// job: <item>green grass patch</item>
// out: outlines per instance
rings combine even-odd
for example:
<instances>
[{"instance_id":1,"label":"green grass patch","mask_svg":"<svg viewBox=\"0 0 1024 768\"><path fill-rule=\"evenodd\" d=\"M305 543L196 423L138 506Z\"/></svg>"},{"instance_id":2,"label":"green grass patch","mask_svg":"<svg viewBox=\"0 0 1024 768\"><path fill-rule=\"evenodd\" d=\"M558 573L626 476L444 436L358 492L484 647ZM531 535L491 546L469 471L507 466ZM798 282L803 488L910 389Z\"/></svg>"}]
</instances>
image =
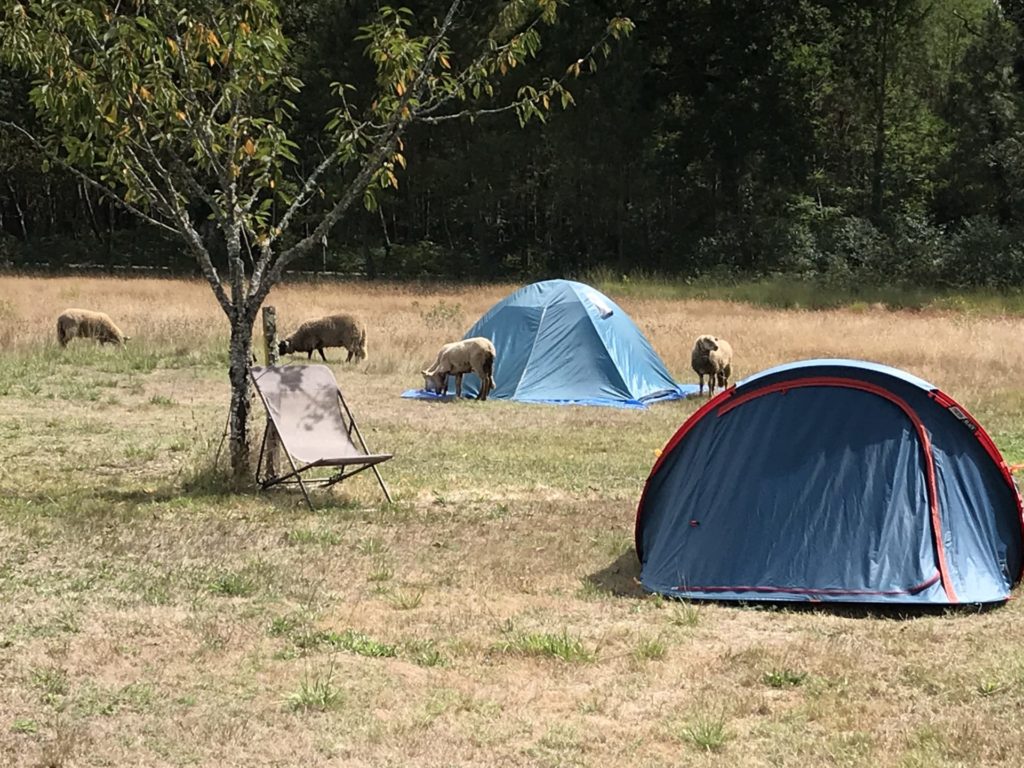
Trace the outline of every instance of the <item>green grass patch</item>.
<instances>
[{"instance_id":1,"label":"green grass patch","mask_svg":"<svg viewBox=\"0 0 1024 768\"><path fill-rule=\"evenodd\" d=\"M39 725L34 719L18 718L13 721L9 730L13 733L26 734L36 734L39 730Z\"/></svg>"},{"instance_id":2,"label":"green grass patch","mask_svg":"<svg viewBox=\"0 0 1024 768\"><path fill-rule=\"evenodd\" d=\"M411 610L419 607L422 603L424 593L424 589L414 590L407 590L397 589L385 594L386 601L396 610Z\"/></svg>"},{"instance_id":3,"label":"green grass patch","mask_svg":"<svg viewBox=\"0 0 1024 768\"><path fill-rule=\"evenodd\" d=\"M448 665L449 660L433 640L407 641L403 646L403 654L420 667L442 667Z\"/></svg>"},{"instance_id":4,"label":"green grass patch","mask_svg":"<svg viewBox=\"0 0 1024 768\"><path fill-rule=\"evenodd\" d=\"M704 711L695 714L689 720L679 731L680 738L702 751L717 752L721 750L729 739L729 734L726 728L724 713Z\"/></svg>"},{"instance_id":5,"label":"green grass patch","mask_svg":"<svg viewBox=\"0 0 1024 768\"><path fill-rule=\"evenodd\" d=\"M368 537L358 542L355 546L356 551L363 555L374 556L378 556L387 552L387 546L382 539L374 537Z\"/></svg>"},{"instance_id":6,"label":"green grass patch","mask_svg":"<svg viewBox=\"0 0 1024 768\"><path fill-rule=\"evenodd\" d=\"M667 646L665 642L659 638L643 638L637 644L632 652L633 658L638 661L656 661L664 659L667 653Z\"/></svg>"},{"instance_id":7,"label":"green grass patch","mask_svg":"<svg viewBox=\"0 0 1024 768\"><path fill-rule=\"evenodd\" d=\"M301 617L294 614L283 615L272 619L268 628L268 634L273 637L286 637L292 635L307 623Z\"/></svg>"},{"instance_id":8,"label":"green grass patch","mask_svg":"<svg viewBox=\"0 0 1024 768\"><path fill-rule=\"evenodd\" d=\"M343 540L342 536L336 532L328 529L310 529L294 529L287 532L285 539L287 544L293 546L309 545L334 546L340 544Z\"/></svg>"},{"instance_id":9,"label":"green grass patch","mask_svg":"<svg viewBox=\"0 0 1024 768\"><path fill-rule=\"evenodd\" d=\"M805 682L808 676L806 672L796 670L786 667L774 668L767 670L763 673L761 678L763 683L768 686L774 688L782 688L800 686Z\"/></svg>"},{"instance_id":10,"label":"green grass patch","mask_svg":"<svg viewBox=\"0 0 1024 768\"><path fill-rule=\"evenodd\" d=\"M208 583L207 588L211 594L222 597L247 597L252 595L258 590L258 585L252 576L243 572L225 571L218 574Z\"/></svg>"},{"instance_id":11,"label":"green grass patch","mask_svg":"<svg viewBox=\"0 0 1024 768\"><path fill-rule=\"evenodd\" d=\"M564 629L560 634L512 632L503 640L495 645L494 649L502 653L523 656L549 658L571 663L588 663L596 660L596 652L587 648L580 637L571 635Z\"/></svg>"},{"instance_id":12,"label":"green grass patch","mask_svg":"<svg viewBox=\"0 0 1024 768\"><path fill-rule=\"evenodd\" d=\"M344 703L344 693L333 681L334 670L332 666L326 673L304 674L297 690L289 694L285 700L287 708L292 712L303 713L312 711L325 712L338 709Z\"/></svg>"},{"instance_id":13,"label":"green grass patch","mask_svg":"<svg viewBox=\"0 0 1024 768\"><path fill-rule=\"evenodd\" d=\"M383 582L388 581L394 576L394 571L386 561L380 558L374 565L367 577L368 582Z\"/></svg>"},{"instance_id":14,"label":"green grass patch","mask_svg":"<svg viewBox=\"0 0 1024 768\"><path fill-rule=\"evenodd\" d=\"M78 716L112 716L121 711L141 712L150 707L154 700L156 689L151 683L138 682L111 689L107 689L90 683L85 685L75 698L72 708Z\"/></svg>"},{"instance_id":15,"label":"green grass patch","mask_svg":"<svg viewBox=\"0 0 1024 768\"><path fill-rule=\"evenodd\" d=\"M69 692L69 685L67 669L51 666L31 669L30 676L32 684L40 693L40 699L44 704L57 705Z\"/></svg>"},{"instance_id":16,"label":"green grass patch","mask_svg":"<svg viewBox=\"0 0 1024 768\"><path fill-rule=\"evenodd\" d=\"M694 628L700 623L703 609L695 603L691 602L681 602L674 604L669 616L669 621L673 626L685 628Z\"/></svg>"},{"instance_id":17,"label":"green grass patch","mask_svg":"<svg viewBox=\"0 0 1024 768\"><path fill-rule=\"evenodd\" d=\"M375 640L366 635L353 630L347 630L343 632L325 631L321 630L299 634L295 639L296 646L305 650L311 650L326 646L363 656L377 658L394 657L398 656L398 646Z\"/></svg>"}]
</instances>

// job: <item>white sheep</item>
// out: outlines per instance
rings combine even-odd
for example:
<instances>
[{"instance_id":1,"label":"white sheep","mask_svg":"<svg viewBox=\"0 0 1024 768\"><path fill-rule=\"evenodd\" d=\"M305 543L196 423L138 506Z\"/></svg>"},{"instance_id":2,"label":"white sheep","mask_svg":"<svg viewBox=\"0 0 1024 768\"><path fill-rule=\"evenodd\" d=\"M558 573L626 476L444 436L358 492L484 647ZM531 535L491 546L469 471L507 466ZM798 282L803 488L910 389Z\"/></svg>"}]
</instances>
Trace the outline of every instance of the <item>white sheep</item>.
<instances>
[{"instance_id":1,"label":"white sheep","mask_svg":"<svg viewBox=\"0 0 1024 768\"><path fill-rule=\"evenodd\" d=\"M344 347L349 351L345 362L351 362L354 356L357 360L365 359L367 355L365 328L361 321L349 314L336 314L303 322L294 332L279 343L279 354L283 355L298 352L307 352L307 359L311 359L313 351L317 351L326 363L324 347Z\"/></svg>"},{"instance_id":2,"label":"white sheep","mask_svg":"<svg viewBox=\"0 0 1024 768\"><path fill-rule=\"evenodd\" d=\"M66 347L70 340L76 337L93 339L103 343L111 343L123 345L131 338L124 334L106 313L89 310L70 308L60 314L57 320L57 333L58 341L62 347Z\"/></svg>"},{"instance_id":3,"label":"white sheep","mask_svg":"<svg viewBox=\"0 0 1024 768\"><path fill-rule=\"evenodd\" d=\"M713 395L716 382L724 389L728 386L728 381L731 375L731 364L733 353L731 346L726 340L709 335L701 335L695 341L691 355L692 368L699 376L699 395L703 393L704 375L708 375L709 398Z\"/></svg>"},{"instance_id":4,"label":"white sheep","mask_svg":"<svg viewBox=\"0 0 1024 768\"><path fill-rule=\"evenodd\" d=\"M456 390L456 397L460 398L463 373L473 372L480 378L481 386L477 399L486 400L488 394L494 387L493 370L496 353L495 347L489 339L482 337L476 337L446 344L441 348L433 365L421 372L425 379L425 389L443 395L447 390L447 377L455 374Z\"/></svg>"}]
</instances>

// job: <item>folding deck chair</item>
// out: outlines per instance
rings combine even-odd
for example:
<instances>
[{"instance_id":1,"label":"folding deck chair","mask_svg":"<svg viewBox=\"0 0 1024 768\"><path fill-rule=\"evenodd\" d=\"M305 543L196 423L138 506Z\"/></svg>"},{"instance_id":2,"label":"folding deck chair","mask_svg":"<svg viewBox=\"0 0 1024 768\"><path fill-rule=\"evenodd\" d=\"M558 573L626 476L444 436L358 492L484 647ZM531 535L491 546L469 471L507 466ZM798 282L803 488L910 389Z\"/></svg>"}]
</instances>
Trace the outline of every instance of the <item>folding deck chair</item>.
<instances>
[{"instance_id":1,"label":"folding deck chair","mask_svg":"<svg viewBox=\"0 0 1024 768\"><path fill-rule=\"evenodd\" d=\"M330 368L323 365L293 365L280 367L251 367L250 374L268 415L256 471L256 479L263 491L277 484L299 484L309 508L313 509L307 489L307 484L326 488L367 469L372 469L389 503L392 499L376 465L391 458L393 454L371 454L359 430ZM292 470L278 473L267 448L271 429L275 431ZM318 468L330 468L336 471L328 476L307 476L304 481L303 474ZM353 434L358 441L358 446L353 441Z\"/></svg>"}]
</instances>

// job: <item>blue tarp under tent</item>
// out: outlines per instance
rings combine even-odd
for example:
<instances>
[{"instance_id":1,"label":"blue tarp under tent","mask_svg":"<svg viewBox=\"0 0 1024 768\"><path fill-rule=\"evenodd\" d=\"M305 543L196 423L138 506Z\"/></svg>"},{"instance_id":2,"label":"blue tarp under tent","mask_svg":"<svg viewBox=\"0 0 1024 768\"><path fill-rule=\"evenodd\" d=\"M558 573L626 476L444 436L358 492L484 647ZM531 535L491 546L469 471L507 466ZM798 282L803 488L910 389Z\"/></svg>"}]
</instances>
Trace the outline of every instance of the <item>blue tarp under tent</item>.
<instances>
[{"instance_id":1,"label":"blue tarp under tent","mask_svg":"<svg viewBox=\"0 0 1024 768\"><path fill-rule=\"evenodd\" d=\"M537 403L613 406L623 408L643 408L656 401L679 399L698 390L696 385L678 385L643 333L614 301L590 286L569 280L549 280L525 286L495 305L466 333L465 338L486 337L494 343L497 352L494 372L495 386L488 398ZM450 397L455 383L449 377L448 395L438 395L421 389L404 392L403 397L431 400ZM463 396L475 396L479 390L479 378L468 373L463 380Z\"/></svg>"},{"instance_id":2,"label":"blue tarp under tent","mask_svg":"<svg viewBox=\"0 0 1024 768\"><path fill-rule=\"evenodd\" d=\"M964 408L934 386L910 374L883 365L847 360L810 360L769 369L718 395L687 420L665 447L650 474L636 514L636 543L643 587L654 593L693 599L947 604L1004 602L1022 573L1022 501L1005 461L984 429Z\"/></svg>"}]
</instances>

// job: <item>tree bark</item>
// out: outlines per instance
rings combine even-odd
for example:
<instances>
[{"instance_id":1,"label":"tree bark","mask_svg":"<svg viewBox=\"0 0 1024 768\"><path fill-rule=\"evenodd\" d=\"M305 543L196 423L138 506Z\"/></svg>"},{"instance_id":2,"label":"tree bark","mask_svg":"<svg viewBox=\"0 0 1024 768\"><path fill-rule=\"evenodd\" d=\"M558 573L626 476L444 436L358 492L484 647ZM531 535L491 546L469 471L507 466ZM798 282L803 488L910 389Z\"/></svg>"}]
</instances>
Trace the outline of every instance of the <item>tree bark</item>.
<instances>
[{"instance_id":1,"label":"tree bark","mask_svg":"<svg viewBox=\"0 0 1024 768\"><path fill-rule=\"evenodd\" d=\"M9 179L6 183L11 195L11 199L14 205L16 213L17 214L23 241L28 241L28 235L24 212L19 202L17 193Z\"/></svg>"},{"instance_id":2,"label":"tree bark","mask_svg":"<svg viewBox=\"0 0 1024 768\"><path fill-rule=\"evenodd\" d=\"M251 386L249 376L249 368L252 357L252 338L253 324L240 310L232 320L230 344L229 380L231 387L231 399L229 415L229 452L233 482L240 487L246 480L246 476L250 469L250 444Z\"/></svg>"},{"instance_id":3,"label":"tree bark","mask_svg":"<svg viewBox=\"0 0 1024 768\"><path fill-rule=\"evenodd\" d=\"M262 311L262 317L266 366L277 366L279 362L279 354L277 328L276 308L272 306L263 306ZM272 477L276 476L278 472L278 463L277 458L280 445L277 433L268 414L267 419L267 428L265 449L266 453L266 475Z\"/></svg>"}]
</instances>

